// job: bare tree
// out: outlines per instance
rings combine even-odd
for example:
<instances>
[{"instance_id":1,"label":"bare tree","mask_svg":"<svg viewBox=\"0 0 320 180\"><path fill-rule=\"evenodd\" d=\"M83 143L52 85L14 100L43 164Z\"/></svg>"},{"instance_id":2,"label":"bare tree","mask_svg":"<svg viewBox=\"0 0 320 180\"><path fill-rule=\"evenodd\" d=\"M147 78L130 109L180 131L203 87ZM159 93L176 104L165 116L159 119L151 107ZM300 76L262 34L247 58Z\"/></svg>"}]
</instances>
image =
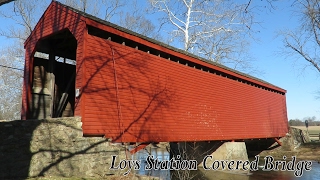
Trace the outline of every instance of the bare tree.
<instances>
[{"instance_id":1,"label":"bare tree","mask_svg":"<svg viewBox=\"0 0 320 180\"><path fill-rule=\"evenodd\" d=\"M11 47L7 48L9 49L4 49L0 51L1 56L0 57L0 96L1 94L0 101L0 120L3 119L15 119L19 117L20 117L20 111L21 93L20 89L22 82L22 75L23 69L20 69L10 57L13 57L17 52Z\"/></svg>"},{"instance_id":2,"label":"bare tree","mask_svg":"<svg viewBox=\"0 0 320 180\"><path fill-rule=\"evenodd\" d=\"M105 15L104 20L109 21L111 21L111 18L119 14L120 9L126 5L127 1L121 0L103 0L102 3L105 7L106 5Z\"/></svg>"},{"instance_id":3,"label":"bare tree","mask_svg":"<svg viewBox=\"0 0 320 180\"><path fill-rule=\"evenodd\" d=\"M0 10L0 17L14 23L14 26L9 26L3 23L0 28L0 36L5 37L10 40L8 46L0 48L0 60L0 117L8 119L14 119L19 118L21 105L21 93L24 62L24 51L23 44L32 31L41 15L49 4L50 4L51 0L42 1L32 0L17 0L8 8L12 8L5 12ZM85 12L109 21L112 21L117 24L120 24L118 15L123 14L127 16L123 16L125 21L126 27L144 34L148 36L152 36L152 31L155 29L151 21L147 20L142 13L138 13L137 8L135 11L136 13L132 16L124 11L131 9L126 7L132 5L124 0L98 0L94 1L80 0L65 0L61 2L81 11ZM140 26L134 26L138 24Z\"/></svg>"},{"instance_id":4,"label":"bare tree","mask_svg":"<svg viewBox=\"0 0 320 180\"><path fill-rule=\"evenodd\" d=\"M164 25L169 25L170 35L172 39L172 43L178 43L183 44L183 49L190 52L203 57L209 60L224 64L228 64L234 68L241 69L239 65L243 64L247 66L245 57L243 55L245 54L248 43L244 38L250 30L253 23L253 16L250 10L250 1L242 4L240 2L215 0L211 1L207 0L149 0L154 12L160 12L162 15L160 20Z\"/></svg>"},{"instance_id":5,"label":"bare tree","mask_svg":"<svg viewBox=\"0 0 320 180\"><path fill-rule=\"evenodd\" d=\"M298 72L304 72L308 68L312 68L309 70L314 70L320 74L320 54L319 56L320 48L320 2L317 0L296 0L292 7L297 7L298 11L296 15L300 16L301 20L300 19L301 25L294 30L283 30L280 34L283 38L284 47L281 51L286 57L295 60L295 65L298 64L297 67L301 68ZM320 99L320 89L315 94L315 99ZM299 64L296 62L301 62Z\"/></svg>"},{"instance_id":6,"label":"bare tree","mask_svg":"<svg viewBox=\"0 0 320 180\"><path fill-rule=\"evenodd\" d=\"M123 10L122 8L126 6L128 2L124 0L97 0L93 1L83 0L65 0L61 2L80 11L91 14L91 15L99 17L107 21L110 21Z\"/></svg>"},{"instance_id":7,"label":"bare tree","mask_svg":"<svg viewBox=\"0 0 320 180\"><path fill-rule=\"evenodd\" d=\"M320 48L320 2L317 0L297 0L294 5L298 9L302 11L298 12L301 18L301 22L300 26L295 30L286 30L281 33L283 37L283 41L285 48L284 52L287 56L291 57L295 57L299 59L303 59L307 64L305 67L309 66L313 67L316 71L320 73L320 54L319 56Z\"/></svg>"},{"instance_id":8,"label":"bare tree","mask_svg":"<svg viewBox=\"0 0 320 180\"><path fill-rule=\"evenodd\" d=\"M0 16L15 23L15 26L10 26L8 27L4 25L0 29L0 35L9 39L10 39L12 44L9 45L0 49L1 53L0 62L1 67L0 68L0 83L1 81L0 92L1 96L0 101L0 111L3 118L8 119L16 119L20 117L21 99L21 93L23 72L24 56L24 51L23 44L26 39L32 31L35 24L35 17L34 15L40 7L36 0L29 1L16 1L11 8L10 13L5 13L0 10Z\"/></svg>"},{"instance_id":9,"label":"bare tree","mask_svg":"<svg viewBox=\"0 0 320 180\"><path fill-rule=\"evenodd\" d=\"M145 17L146 11L145 11L139 7L138 3L136 0L130 2L130 11L120 13L120 18L119 25L125 28L129 29L133 31L154 39L161 40L161 38L160 34L156 31L156 27L151 20L150 20Z\"/></svg>"}]
</instances>

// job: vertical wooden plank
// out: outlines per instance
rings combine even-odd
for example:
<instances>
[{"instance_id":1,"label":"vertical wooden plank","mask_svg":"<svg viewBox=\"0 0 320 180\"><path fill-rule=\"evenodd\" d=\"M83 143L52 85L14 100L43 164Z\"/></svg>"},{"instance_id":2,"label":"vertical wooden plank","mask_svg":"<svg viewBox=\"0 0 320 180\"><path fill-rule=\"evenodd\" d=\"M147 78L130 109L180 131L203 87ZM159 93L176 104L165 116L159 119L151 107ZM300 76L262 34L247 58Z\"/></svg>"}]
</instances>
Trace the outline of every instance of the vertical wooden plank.
<instances>
[{"instance_id":1,"label":"vertical wooden plank","mask_svg":"<svg viewBox=\"0 0 320 180\"><path fill-rule=\"evenodd\" d=\"M83 31L82 40L81 38L82 44L82 54L80 66L81 66L81 79L82 83L81 84L80 94L81 100L80 98L81 104L80 110L81 112L81 119L85 126L85 117L86 117L85 113L85 109L84 107L86 103L85 104L86 97L84 91L85 86L86 88L88 81L87 83L86 74L86 62L85 64L87 53L87 42L88 30L86 25L84 23L83 26L79 26L83 29L78 29L79 31Z\"/></svg>"},{"instance_id":2,"label":"vertical wooden plank","mask_svg":"<svg viewBox=\"0 0 320 180\"><path fill-rule=\"evenodd\" d=\"M54 112L55 108L54 104L55 100L55 79L54 70L55 58L55 54L53 50L54 49L51 49L49 55L49 70L50 76L49 74L50 79L48 81L50 89L49 89L51 96L51 102L46 102L49 103L50 103L50 115L48 116L53 117Z\"/></svg>"},{"instance_id":3,"label":"vertical wooden plank","mask_svg":"<svg viewBox=\"0 0 320 180\"><path fill-rule=\"evenodd\" d=\"M26 78L25 76L27 83L26 82L27 86L26 93L27 98L26 105L27 110L26 117L27 119L29 116L30 111L30 107L29 105L32 100L32 91L33 75L34 69L33 71L34 61L35 47L36 47L35 43L31 43L29 49L27 50L29 50L27 54L29 61L27 69L28 67L28 69L26 73Z\"/></svg>"},{"instance_id":4,"label":"vertical wooden plank","mask_svg":"<svg viewBox=\"0 0 320 180\"><path fill-rule=\"evenodd\" d=\"M31 55L30 50L32 46L32 44L26 48L25 58L24 73L23 85L22 96L21 118L23 120L29 119L28 118L30 111L29 102L30 104L31 96L32 77L33 69L33 58Z\"/></svg>"}]
</instances>

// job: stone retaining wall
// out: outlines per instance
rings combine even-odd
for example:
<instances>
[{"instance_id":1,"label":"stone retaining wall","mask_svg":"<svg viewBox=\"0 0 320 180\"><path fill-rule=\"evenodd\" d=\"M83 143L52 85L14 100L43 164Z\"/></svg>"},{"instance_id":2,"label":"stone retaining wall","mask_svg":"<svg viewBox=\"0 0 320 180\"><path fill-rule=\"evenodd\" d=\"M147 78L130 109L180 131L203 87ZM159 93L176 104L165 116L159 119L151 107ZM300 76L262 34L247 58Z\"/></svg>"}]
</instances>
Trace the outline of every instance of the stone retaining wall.
<instances>
[{"instance_id":1,"label":"stone retaining wall","mask_svg":"<svg viewBox=\"0 0 320 180\"><path fill-rule=\"evenodd\" d=\"M284 152L293 151L291 152L298 150L298 149L302 144L310 142L309 133L308 135L307 131L298 129L293 127L289 127L289 131L286 136L280 139L280 141L282 144L282 146L276 146L279 144L275 142L271 147L278 147L276 148L270 148L271 151L264 151L262 154L262 156L270 155L267 153L271 153L283 152L279 154L281 154Z\"/></svg>"},{"instance_id":2,"label":"stone retaining wall","mask_svg":"<svg viewBox=\"0 0 320 180\"><path fill-rule=\"evenodd\" d=\"M309 135L307 131L292 127L290 127L289 130L289 132L286 137L282 138L281 140L283 144L283 148L286 150L294 150L300 146L300 145L305 143L310 142L310 140Z\"/></svg>"},{"instance_id":3,"label":"stone retaining wall","mask_svg":"<svg viewBox=\"0 0 320 180\"><path fill-rule=\"evenodd\" d=\"M56 118L58 119L36 120L32 120L22 121L20 120L4 122L0 122L0 179L15 178L22 178L43 176L82 177L101 178L118 172L109 170L111 159L111 155L119 155L123 159L125 155L124 150L122 146L112 146L104 137L83 137L81 127L81 118Z\"/></svg>"}]
</instances>

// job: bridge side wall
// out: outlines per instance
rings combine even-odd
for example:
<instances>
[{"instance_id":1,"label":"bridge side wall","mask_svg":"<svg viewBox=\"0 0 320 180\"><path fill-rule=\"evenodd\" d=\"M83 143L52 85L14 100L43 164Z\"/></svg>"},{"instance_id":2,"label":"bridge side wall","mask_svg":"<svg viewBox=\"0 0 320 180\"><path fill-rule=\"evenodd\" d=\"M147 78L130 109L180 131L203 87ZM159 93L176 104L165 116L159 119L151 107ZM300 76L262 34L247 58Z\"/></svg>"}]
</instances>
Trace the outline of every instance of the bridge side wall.
<instances>
[{"instance_id":1,"label":"bridge side wall","mask_svg":"<svg viewBox=\"0 0 320 180\"><path fill-rule=\"evenodd\" d=\"M112 41L87 34L86 53L84 60L86 71L86 88L82 89L86 99L83 120L83 131L85 135L96 134L103 134L114 141L125 142L197 141L216 140L232 140L273 137L282 137L288 132L287 124L286 103L285 93L271 90L248 84L239 80L226 77L222 74L209 72L199 68L188 65L188 61L180 62L175 62L165 57L147 52Z\"/></svg>"},{"instance_id":2,"label":"bridge side wall","mask_svg":"<svg viewBox=\"0 0 320 180\"><path fill-rule=\"evenodd\" d=\"M244 139L282 137L288 132L287 121L285 90L257 80L200 60L172 50L137 36L130 34L84 16L58 4L52 3L36 27L26 45L26 60L23 96L22 118L26 120L31 89L32 58L37 41L67 27L77 39L77 62L76 89L80 89L80 95L76 102L75 115L82 118L84 135L90 136L97 135L104 135L116 142L206 141L211 140L239 140ZM124 43L95 36L88 33L89 25L125 39ZM130 39L129 43L125 44L126 39Z\"/></svg>"}]
</instances>

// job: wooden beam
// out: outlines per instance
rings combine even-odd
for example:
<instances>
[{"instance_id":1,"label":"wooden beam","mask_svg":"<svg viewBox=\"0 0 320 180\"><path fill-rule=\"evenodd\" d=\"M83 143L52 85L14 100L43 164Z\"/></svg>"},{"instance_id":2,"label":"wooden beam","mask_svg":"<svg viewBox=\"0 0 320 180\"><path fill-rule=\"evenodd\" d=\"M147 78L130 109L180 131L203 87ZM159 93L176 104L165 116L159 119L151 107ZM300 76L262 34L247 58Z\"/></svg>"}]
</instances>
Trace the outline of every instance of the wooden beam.
<instances>
[{"instance_id":1,"label":"wooden beam","mask_svg":"<svg viewBox=\"0 0 320 180\"><path fill-rule=\"evenodd\" d=\"M142 143L140 144L134 148L135 149L130 150L130 154L135 154L135 153L149 145L149 143Z\"/></svg>"},{"instance_id":2,"label":"wooden beam","mask_svg":"<svg viewBox=\"0 0 320 180\"><path fill-rule=\"evenodd\" d=\"M50 90L49 90L51 95L51 99L50 106L51 106L50 111L50 117L53 117L54 116L53 112L54 113L55 91L55 77L54 72L55 58L55 54L53 50L51 49L50 53L49 54L49 68L50 78L49 80Z\"/></svg>"},{"instance_id":3,"label":"wooden beam","mask_svg":"<svg viewBox=\"0 0 320 180\"><path fill-rule=\"evenodd\" d=\"M61 98L60 98L58 106L57 105L56 110L54 116L55 117L59 117L62 112L63 112L63 108L65 105L65 104L67 101L69 94L68 96L68 92L75 77L75 74L77 73L74 72L71 78L70 80L69 78L69 81L65 90L64 93L63 93Z\"/></svg>"}]
</instances>

